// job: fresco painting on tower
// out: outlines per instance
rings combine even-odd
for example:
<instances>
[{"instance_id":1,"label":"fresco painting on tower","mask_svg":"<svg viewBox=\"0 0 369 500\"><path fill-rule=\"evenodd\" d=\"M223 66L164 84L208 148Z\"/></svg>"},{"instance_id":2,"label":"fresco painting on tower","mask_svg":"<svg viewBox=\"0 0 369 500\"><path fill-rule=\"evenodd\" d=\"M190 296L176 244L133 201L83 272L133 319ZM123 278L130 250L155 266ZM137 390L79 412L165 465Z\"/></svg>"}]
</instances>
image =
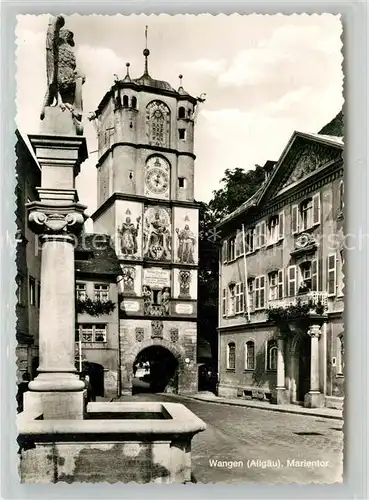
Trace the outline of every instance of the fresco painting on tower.
<instances>
[{"instance_id":1,"label":"fresco painting on tower","mask_svg":"<svg viewBox=\"0 0 369 500\"><path fill-rule=\"evenodd\" d=\"M142 239L142 206L139 202L134 202L118 200L116 206L117 239L116 250L119 258L130 259L137 259L142 257L141 245Z\"/></svg>"},{"instance_id":2,"label":"fresco painting on tower","mask_svg":"<svg viewBox=\"0 0 369 500\"><path fill-rule=\"evenodd\" d=\"M174 211L175 231L175 241L174 246L175 262L183 264L196 264L198 260L197 242L198 240L198 211L194 209L189 209L181 207L175 207Z\"/></svg>"},{"instance_id":3,"label":"fresco painting on tower","mask_svg":"<svg viewBox=\"0 0 369 500\"><path fill-rule=\"evenodd\" d=\"M171 260L172 250L171 217L171 212L169 208L149 206L145 208L143 226L143 257L154 260L165 261Z\"/></svg>"}]
</instances>

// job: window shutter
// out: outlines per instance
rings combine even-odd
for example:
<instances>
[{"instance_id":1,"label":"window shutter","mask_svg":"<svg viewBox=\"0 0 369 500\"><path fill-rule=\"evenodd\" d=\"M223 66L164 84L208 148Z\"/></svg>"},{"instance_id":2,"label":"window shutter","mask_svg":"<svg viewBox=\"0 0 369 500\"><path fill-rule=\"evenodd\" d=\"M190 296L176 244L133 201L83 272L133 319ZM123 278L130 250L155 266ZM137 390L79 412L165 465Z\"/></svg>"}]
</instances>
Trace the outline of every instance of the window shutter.
<instances>
[{"instance_id":1,"label":"window shutter","mask_svg":"<svg viewBox=\"0 0 369 500\"><path fill-rule=\"evenodd\" d=\"M336 254L332 254L328 256L327 261L328 273L327 271L328 281L328 295L335 295L336 293Z\"/></svg>"},{"instance_id":2,"label":"window shutter","mask_svg":"<svg viewBox=\"0 0 369 500\"><path fill-rule=\"evenodd\" d=\"M339 208L341 212L344 208L344 184L343 180L341 180L339 186Z\"/></svg>"},{"instance_id":3,"label":"window shutter","mask_svg":"<svg viewBox=\"0 0 369 500\"><path fill-rule=\"evenodd\" d=\"M297 233L299 228L298 225L298 205L294 205L292 206L291 221L291 228L292 234L293 234Z\"/></svg>"},{"instance_id":4,"label":"window shutter","mask_svg":"<svg viewBox=\"0 0 369 500\"><path fill-rule=\"evenodd\" d=\"M257 224L255 227L255 249L259 249L260 247L260 224Z\"/></svg>"},{"instance_id":5,"label":"window shutter","mask_svg":"<svg viewBox=\"0 0 369 500\"><path fill-rule=\"evenodd\" d=\"M262 247L266 245L266 222L264 221L263 220L260 224L260 247Z\"/></svg>"},{"instance_id":6,"label":"window shutter","mask_svg":"<svg viewBox=\"0 0 369 500\"><path fill-rule=\"evenodd\" d=\"M288 296L295 296L296 294L296 266L293 265L288 268Z\"/></svg>"},{"instance_id":7,"label":"window shutter","mask_svg":"<svg viewBox=\"0 0 369 500\"><path fill-rule=\"evenodd\" d=\"M260 281L258 277L256 278L255 279L255 308L259 308L259 299L260 295L259 286L259 281Z\"/></svg>"},{"instance_id":8,"label":"window shutter","mask_svg":"<svg viewBox=\"0 0 369 500\"><path fill-rule=\"evenodd\" d=\"M284 211L283 211L279 213L279 240L283 239L284 237Z\"/></svg>"},{"instance_id":9,"label":"window shutter","mask_svg":"<svg viewBox=\"0 0 369 500\"><path fill-rule=\"evenodd\" d=\"M321 210L320 197L320 193L318 193L314 195L312 199L313 205L313 225L320 224L320 214Z\"/></svg>"},{"instance_id":10,"label":"window shutter","mask_svg":"<svg viewBox=\"0 0 369 500\"><path fill-rule=\"evenodd\" d=\"M240 293L240 312L243 312L245 308L245 302L244 287L244 283L242 282L241 281L239 285Z\"/></svg>"},{"instance_id":11,"label":"window shutter","mask_svg":"<svg viewBox=\"0 0 369 500\"><path fill-rule=\"evenodd\" d=\"M260 308L264 308L265 306L265 278L266 277L262 276L260 278Z\"/></svg>"},{"instance_id":12,"label":"window shutter","mask_svg":"<svg viewBox=\"0 0 369 500\"><path fill-rule=\"evenodd\" d=\"M312 287L311 285L312 291L318 291L318 261L317 259L313 259L311 263L311 279Z\"/></svg>"},{"instance_id":13,"label":"window shutter","mask_svg":"<svg viewBox=\"0 0 369 500\"><path fill-rule=\"evenodd\" d=\"M255 228L252 228L247 231L246 235L248 243L246 241L246 253L250 253L254 251L254 248L256 248L255 239L256 238L255 233Z\"/></svg>"},{"instance_id":14,"label":"window shutter","mask_svg":"<svg viewBox=\"0 0 369 500\"><path fill-rule=\"evenodd\" d=\"M238 256L241 256L243 253L242 249L243 245L243 236L242 231L239 231L238 234L238 242L237 246L238 250Z\"/></svg>"},{"instance_id":15,"label":"window shutter","mask_svg":"<svg viewBox=\"0 0 369 500\"><path fill-rule=\"evenodd\" d=\"M222 246L223 252L222 252L223 254L223 263L226 263L227 261L227 241L226 239L223 243L223 248Z\"/></svg>"},{"instance_id":16,"label":"window shutter","mask_svg":"<svg viewBox=\"0 0 369 500\"><path fill-rule=\"evenodd\" d=\"M284 293L284 282L283 269L280 269L278 272L278 299L283 299Z\"/></svg>"}]
</instances>

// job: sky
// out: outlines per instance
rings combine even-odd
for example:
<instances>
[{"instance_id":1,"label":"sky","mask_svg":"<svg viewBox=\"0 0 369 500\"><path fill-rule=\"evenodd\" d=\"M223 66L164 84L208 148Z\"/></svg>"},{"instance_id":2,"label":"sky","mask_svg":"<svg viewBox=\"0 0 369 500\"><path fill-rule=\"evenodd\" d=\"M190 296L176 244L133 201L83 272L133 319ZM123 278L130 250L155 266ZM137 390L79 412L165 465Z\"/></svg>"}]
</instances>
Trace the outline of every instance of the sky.
<instances>
[{"instance_id":1,"label":"sky","mask_svg":"<svg viewBox=\"0 0 369 500\"><path fill-rule=\"evenodd\" d=\"M144 67L145 26L148 25L149 73L154 78L168 81L176 89L179 85L178 75L183 73L183 87L194 97L206 92L206 101L200 105L195 131L195 199L209 202L214 190L218 189L225 170L239 167L248 170L268 160L277 160L294 130L316 133L339 112L343 104L342 89L342 29L340 17L329 14L305 15L184 15L165 15L65 16L65 27L74 32L76 57L86 76L83 88L84 116L95 110L104 95L113 84L115 73L122 79L125 75L125 62L130 62L130 72L132 79L142 75ZM17 126L25 133L39 133L39 115L46 87L45 37L48 24L48 16L20 15L17 24ZM81 202L88 206L87 213L92 214L96 208L96 186L97 138L93 124L85 119L84 132L88 144L89 158L82 166L76 185Z\"/></svg>"}]
</instances>

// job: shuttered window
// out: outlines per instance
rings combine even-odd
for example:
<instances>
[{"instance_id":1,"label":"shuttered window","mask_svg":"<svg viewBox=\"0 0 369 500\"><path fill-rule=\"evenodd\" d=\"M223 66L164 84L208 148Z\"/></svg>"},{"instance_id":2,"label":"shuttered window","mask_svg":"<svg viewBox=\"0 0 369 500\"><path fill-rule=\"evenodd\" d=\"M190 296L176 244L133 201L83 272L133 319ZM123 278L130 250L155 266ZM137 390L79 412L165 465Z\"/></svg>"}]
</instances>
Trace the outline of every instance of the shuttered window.
<instances>
[{"instance_id":1,"label":"shuttered window","mask_svg":"<svg viewBox=\"0 0 369 500\"><path fill-rule=\"evenodd\" d=\"M288 268L288 296L294 296L296 295L297 281L296 270L296 266L293 265Z\"/></svg>"},{"instance_id":2,"label":"shuttered window","mask_svg":"<svg viewBox=\"0 0 369 500\"><path fill-rule=\"evenodd\" d=\"M265 306L265 276L260 276L256 278L255 279L255 309L263 309Z\"/></svg>"},{"instance_id":3,"label":"shuttered window","mask_svg":"<svg viewBox=\"0 0 369 500\"><path fill-rule=\"evenodd\" d=\"M277 300L278 296L278 272L276 271L269 274L269 301Z\"/></svg>"},{"instance_id":4,"label":"shuttered window","mask_svg":"<svg viewBox=\"0 0 369 500\"><path fill-rule=\"evenodd\" d=\"M228 243L228 256L227 260L230 261L234 260L235 258L235 253L236 239L234 235L233 237L229 238Z\"/></svg>"},{"instance_id":5,"label":"shuttered window","mask_svg":"<svg viewBox=\"0 0 369 500\"><path fill-rule=\"evenodd\" d=\"M318 291L318 261L317 259L313 259L311 263L311 287L312 291Z\"/></svg>"},{"instance_id":6,"label":"shuttered window","mask_svg":"<svg viewBox=\"0 0 369 500\"><path fill-rule=\"evenodd\" d=\"M246 253L250 253L254 251L254 233L256 228L252 228L248 230L246 234Z\"/></svg>"},{"instance_id":7,"label":"shuttered window","mask_svg":"<svg viewBox=\"0 0 369 500\"><path fill-rule=\"evenodd\" d=\"M292 234L294 234L298 232L299 228L298 214L299 212L298 205L294 205L292 206L291 219L291 228Z\"/></svg>"},{"instance_id":8,"label":"shuttered window","mask_svg":"<svg viewBox=\"0 0 369 500\"><path fill-rule=\"evenodd\" d=\"M268 244L271 245L277 243L279 240L279 215L275 215L277 216L273 216L269 219L268 228Z\"/></svg>"},{"instance_id":9,"label":"shuttered window","mask_svg":"<svg viewBox=\"0 0 369 500\"><path fill-rule=\"evenodd\" d=\"M283 269L282 269L278 271L278 299L282 299L284 296L284 276Z\"/></svg>"},{"instance_id":10,"label":"shuttered window","mask_svg":"<svg viewBox=\"0 0 369 500\"><path fill-rule=\"evenodd\" d=\"M236 288L234 283L233 283L229 285L228 290L228 308L227 313L228 311L228 316L233 316L235 313L235 290Z\"/></svg>"},{"instance_id":11,"label":"shuttered window","mask_svg":"<svg viewBox=\"0 0 369 500\"><path fill-rule=\"evenodd\" d=\"M255 249L259 249L260 247L260 224L257 224L255 227Z\"/></svg>"},{"instance_id":12,"label":"shuttered window","mask_svg":"<svg viewBox=\"0 0 369 500\"><path fill-rule=\"evenodd\" d=\"M250 311L253 311L254 309L254 279L249 279L248 282L248 291L249 307Z\"/></svg>"},{"instance_id":13,"label":"shuttered window","mask_svg":"<svg viewBox=\"0 0 369 500\"><path fill-rule=\"evenodd\" d=\"M320 193L318 193L314 195L312 199L313 205L313 222L312 220L313 225L320 224L321 214L321 208L320 197Z\"/></svg>"},{"instance_id":14,"label":"shuttered window","mask_svg":"<svg viewBox=\"0 0 369 500\"><path fill-rule=\"evenodd\" d=\"M328 287L328 295L335 295L336 293L336 254L332 254L328 256L327 261L327 274L328 284L327 289Z\"/></svg>"},{"instance_id":15,"label":"shuttered window","mask_svg":"<svg viewBox=\"0 0 369 500\"><path fill-rule=\"evenodd\" d=\"M223 242L222 251L222 259L223 263L226 263L227 261L227 240Z\"/></svg>"},{"instance_id":16,"label":"shuttered window","mask_svg":"<svg viewBox=\"0 0 369 500\"><path fill-rule=\"evenodd\" d=\"M242 230L238 230L237 233L235 243L235 256L236 258L242 256L244 252L244 245L243 236L243 232Z\"/></svg>"},{"instance_id":17,"label":"shuttered window","mask_svg":"<svg viewBox=\"0 0 369 500\"><path fill-rule=\"evenodd\" d=\"M279 231L279 240L280 240L284 238L284 211L283 211L279 213L279 225L278 223Z\"/></svg>"},{"instance_id":18,"label":"shuttered window","mask_svg":"<svg viewBox=\"0 0 369 500\"><path fill-rule=\"evenodd\" d=\"M226 316L227 310L227 290L225 287L222 291L222 315L223 317Z\"/></svg>"},{"instance_id":19,"label":"shuttered window","mask_svg":"<svg viewBox=\"0 0 369 500\"><path fill-rule=\"evenodd\" d=\"M236 284L235 291L235 295L236 299L235 300L236 304L235 309L236 314L242 313L244 310L244 286L243 282L241 282Z\"/></svg>"},{"instance_id":20,"label":"shuttered window","mask_svg":"<svg viewBox=\"0 0 369 500\"><path fill-rule=\"evenodd\" d=\"M266 221L262 221L260 224L260 247L262 247L266 245Z\"/></svg>"}]
</instances>

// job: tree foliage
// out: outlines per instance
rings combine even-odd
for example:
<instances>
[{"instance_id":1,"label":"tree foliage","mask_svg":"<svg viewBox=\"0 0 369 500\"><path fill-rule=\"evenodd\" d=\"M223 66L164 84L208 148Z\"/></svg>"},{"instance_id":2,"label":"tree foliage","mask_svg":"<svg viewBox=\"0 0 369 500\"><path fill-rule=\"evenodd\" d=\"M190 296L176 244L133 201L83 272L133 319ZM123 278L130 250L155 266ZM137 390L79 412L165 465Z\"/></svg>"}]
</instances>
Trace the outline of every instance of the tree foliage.
<instances>
[{"instance_id":1,"label":"tree foliage","mask_svg":"<svg viewBox=\"0 0 369 500\"><path fill-rule=\"evenodd\" d=\"M254 170L250 170L246 171L238 167L231 170L226 168L224 176L221 180L222 187L213 191L213 198L209 203L209 207L218 221L236 209L256 192L262 184L265 178L265 172L262 166L256 165Z\"/></svg>"}]
</instances>

